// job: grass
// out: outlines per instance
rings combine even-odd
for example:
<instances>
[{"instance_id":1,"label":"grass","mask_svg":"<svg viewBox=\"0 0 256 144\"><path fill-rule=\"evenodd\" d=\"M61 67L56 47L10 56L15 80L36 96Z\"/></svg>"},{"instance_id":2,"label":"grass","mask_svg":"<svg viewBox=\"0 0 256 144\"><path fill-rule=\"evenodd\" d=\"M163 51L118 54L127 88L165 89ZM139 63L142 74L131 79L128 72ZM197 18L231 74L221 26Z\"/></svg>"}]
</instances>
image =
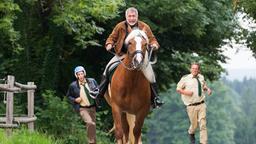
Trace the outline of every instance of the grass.
<instances>
[{"instance_id":1,"label":"grass","mask_svg":"<svg viewBox=\"0 0 256 144\"><path fill-rule=\"evenodd\" d=\"M4 130L2 129L0 129L0 144L59 144L61 143L54 140L54 139L44 134L43 134L36 132L30 132L27 130L26 129L14 130L11 136L9 137L7 137Z\"/></svg>"}]
</instances>

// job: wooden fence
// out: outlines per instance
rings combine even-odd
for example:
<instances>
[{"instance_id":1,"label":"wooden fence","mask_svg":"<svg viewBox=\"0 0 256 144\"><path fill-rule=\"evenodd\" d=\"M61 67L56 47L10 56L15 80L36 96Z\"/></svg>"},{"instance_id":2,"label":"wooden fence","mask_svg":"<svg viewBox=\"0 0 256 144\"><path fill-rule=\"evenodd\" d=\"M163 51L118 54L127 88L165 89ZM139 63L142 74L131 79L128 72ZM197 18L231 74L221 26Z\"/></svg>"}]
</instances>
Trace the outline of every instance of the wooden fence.
<instances>
[{"instance_id":1,"label":"wooden fence","mask_svg":"<svg viewBox=\"0 0 256 144\"><path fill-rule=\"evenodd\" d=\"M0 84L0 91L6 93L6 112L5 117L0 117L0 128L4 128L6 131L7 136L10 136L12 132L12 128L18 127L20 123L27 123L28 127L30 131L34 131L34 121L36 120L36 116L34 114L34 93L36 88L37 88L35 84L34 86L34 82L28 82L27 85L21 84L17 82L15 82L15 77L10 75L8 75L5 84ZM27 116L25 117L14 117L13 113L13 109L14 93L20 93L25 92L23 91L27 92Z\"/></svg>"}]
</instances>

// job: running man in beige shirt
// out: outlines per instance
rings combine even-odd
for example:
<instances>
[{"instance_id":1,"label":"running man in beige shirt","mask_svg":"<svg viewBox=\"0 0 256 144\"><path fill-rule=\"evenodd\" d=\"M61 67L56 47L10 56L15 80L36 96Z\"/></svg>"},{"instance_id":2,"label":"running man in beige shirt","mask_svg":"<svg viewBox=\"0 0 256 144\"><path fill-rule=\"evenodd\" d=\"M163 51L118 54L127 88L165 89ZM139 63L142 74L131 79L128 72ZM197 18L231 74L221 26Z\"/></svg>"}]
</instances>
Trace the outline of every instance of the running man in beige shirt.
<instances>
[{"instance_id":1,"label":"running man in beige shirt","mask_svg":"<svg viewBox=\"0 0 256 144\"><path fill-rule=\"evenodd\" d=\"M192 63L191 65L190 74L183 76L177 85L177 89L176 89L179 94L181 94L181 97L187 109L187 113L190 121L190 126L188 131L191 144L195 144L195 132L199 123L200 133L200 144L207 144L208 139L207 137L206 116L206 111L205 96L204 92L206 91L210 96L212 92L210 88L208 88L204 79L203 75L200 74L200 65L197 63Z\"/></svg>"}]
</instances>

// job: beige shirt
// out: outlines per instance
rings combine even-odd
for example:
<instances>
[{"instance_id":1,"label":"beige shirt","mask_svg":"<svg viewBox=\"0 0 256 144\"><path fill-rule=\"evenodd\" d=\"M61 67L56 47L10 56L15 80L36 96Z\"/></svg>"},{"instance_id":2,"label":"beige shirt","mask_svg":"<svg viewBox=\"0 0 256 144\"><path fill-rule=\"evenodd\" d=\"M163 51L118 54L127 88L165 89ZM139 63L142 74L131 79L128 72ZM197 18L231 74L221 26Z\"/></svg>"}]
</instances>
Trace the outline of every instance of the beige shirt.
<instances>
[{"instance_id":1,"label":"beige shirt","mask_svg":"<svg viewBox=\"0 0 256 144\"><path fill-rule=\"evenodd\" d=\"M204 86L205 88L206 83L204 79L204 76L200 74L198 74L198 78L201 84L202 92L201 96L199 98L198 93L198 83L196 78L194 78L192 74L188 74L188 75L183 76L179 82L178 82L177 86L177 90L182 90L180 89L188 90L193 92L193 96L181 95L181 97L185 105L188 106L186 105L197 103L203 101L205 99L205 95L203 91Z\"/></svg>"}]
</instances>

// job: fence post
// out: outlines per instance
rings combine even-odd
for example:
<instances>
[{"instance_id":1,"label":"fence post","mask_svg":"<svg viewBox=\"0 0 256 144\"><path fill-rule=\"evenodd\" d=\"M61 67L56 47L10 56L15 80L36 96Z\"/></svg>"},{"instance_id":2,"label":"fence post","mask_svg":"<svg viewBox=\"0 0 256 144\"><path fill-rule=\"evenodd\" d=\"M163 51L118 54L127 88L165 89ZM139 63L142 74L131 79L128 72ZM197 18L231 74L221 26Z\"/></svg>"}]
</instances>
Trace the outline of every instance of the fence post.
<instances>
[{"instance_id":1,"label":"fence post","mask_svg":"<svg viewBox=\"0 0 256 144\"><path fill-rule=\"evenodd\" d=\"M30 118L34 117L34 94L35 90L34 89L32 90L28 90L27 93L28 109L28 118ZM28 123L28 127L30 131L34 131L34 121ZM34 85L34 82L29 82L27 83L29 86Z\"/></svg>"},{"instance_id":2,"label":"fence post","mask_svg":"<svg viewBox=\"0 0 256 144\"><path fill-rule=\"evenodd\" d=\"M8 124L12 125L13 123L13 94L14 96L13 92L7 92L7 97L6 112L6 124ZM7 83L9 88L13 88L14 87L15 77L13 76L8 75L7 78ZM7 128L6 131L7 136L10 136L12 133L12 128Z\"/></svg>"}]
</instances>

